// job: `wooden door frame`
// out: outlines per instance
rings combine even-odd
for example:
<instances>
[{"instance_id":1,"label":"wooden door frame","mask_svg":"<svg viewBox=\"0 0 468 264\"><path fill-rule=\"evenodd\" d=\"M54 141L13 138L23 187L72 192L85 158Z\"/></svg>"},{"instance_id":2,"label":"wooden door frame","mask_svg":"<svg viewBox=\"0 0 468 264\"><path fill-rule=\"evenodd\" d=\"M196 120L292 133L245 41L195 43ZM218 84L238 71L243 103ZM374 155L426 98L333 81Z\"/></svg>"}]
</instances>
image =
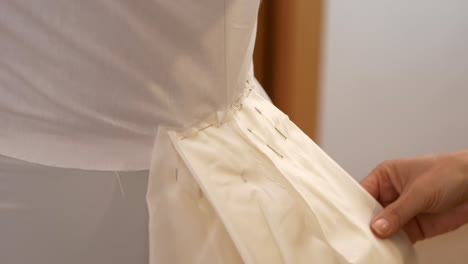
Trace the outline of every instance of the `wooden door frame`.
<instances>
[{"instance_id":1,"label":"wooden door frame","mask_svg":"<svg viewBox=\"0 0 468 264\"><path fill-rule=\"evenodd\" d=\"M319 109L320 57L322 26L322 0L263 0L259 21L258 39L255 56L255 69L257 77L267 90L276 106L283 110L304 132L317 141Z\"/></svg>"}]
</instances>

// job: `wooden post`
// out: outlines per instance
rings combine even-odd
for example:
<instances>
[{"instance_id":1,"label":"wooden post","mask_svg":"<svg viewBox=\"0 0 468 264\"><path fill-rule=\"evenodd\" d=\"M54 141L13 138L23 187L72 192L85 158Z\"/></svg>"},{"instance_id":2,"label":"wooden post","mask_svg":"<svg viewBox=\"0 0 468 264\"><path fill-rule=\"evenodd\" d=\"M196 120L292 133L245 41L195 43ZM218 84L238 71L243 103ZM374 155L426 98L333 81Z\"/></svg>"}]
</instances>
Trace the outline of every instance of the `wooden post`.
<instances>
[{"instance_id":1,"label":"wooden post","mask_svg":"<svg viewBox=\"0 0 468 264\"><path fill-rule=\"evenodd\" d=\"M264 0L262 4L259 23L259 33L255 56L256 75L269 93L275 104L287 114L307 134L317 141L317 131L319 111L319 88L322 15L322 0Z\"/></svg>"}]
</instances>

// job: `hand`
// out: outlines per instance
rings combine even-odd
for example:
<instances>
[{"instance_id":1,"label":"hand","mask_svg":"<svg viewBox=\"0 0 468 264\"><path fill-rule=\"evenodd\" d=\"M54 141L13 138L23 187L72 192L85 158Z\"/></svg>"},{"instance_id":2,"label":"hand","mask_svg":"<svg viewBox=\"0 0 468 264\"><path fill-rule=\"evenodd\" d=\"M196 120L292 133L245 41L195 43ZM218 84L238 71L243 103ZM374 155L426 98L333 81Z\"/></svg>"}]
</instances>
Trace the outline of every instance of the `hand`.
<instances>
[{"instance_id":1,"label":"hand","mask_svg":"<svg viewBox=\"0 0 468 264\"><path fill-rule=\"evenodd\" d=\"M385 208L371 221L371 228L376 235L382 238L388 237L402 229L406 232L412 242L425 239L454 230L468 222L468 152L453 153L394 160L384 162L375 169L360 184Z\"/></svg>"}]
</instances>

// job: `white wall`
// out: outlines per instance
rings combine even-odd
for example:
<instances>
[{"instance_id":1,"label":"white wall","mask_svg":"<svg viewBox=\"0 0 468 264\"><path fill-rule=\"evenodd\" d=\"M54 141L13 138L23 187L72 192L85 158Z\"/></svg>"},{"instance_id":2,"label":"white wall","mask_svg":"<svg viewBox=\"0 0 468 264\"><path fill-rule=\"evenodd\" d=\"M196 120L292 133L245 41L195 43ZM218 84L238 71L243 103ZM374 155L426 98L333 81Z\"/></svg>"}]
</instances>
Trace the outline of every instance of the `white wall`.
<instances>
[{"instance_id":1,"label":"white wall","mask_svg":"<svg viewBox=\"0 0 468 264\"><path fill-rule=\"evenodd\" d=\"M382 160L397 157L464 149L468 149L468 1L460 0L386 0L378 1L372 0L346 1L326 0L325 20L324 69L322 81L321 120L320 143L324 149L358 180L363 177ZM422 257L422 263L468 263L468 228L444 237L418 245Z\"/></svg>"}]
</instances>

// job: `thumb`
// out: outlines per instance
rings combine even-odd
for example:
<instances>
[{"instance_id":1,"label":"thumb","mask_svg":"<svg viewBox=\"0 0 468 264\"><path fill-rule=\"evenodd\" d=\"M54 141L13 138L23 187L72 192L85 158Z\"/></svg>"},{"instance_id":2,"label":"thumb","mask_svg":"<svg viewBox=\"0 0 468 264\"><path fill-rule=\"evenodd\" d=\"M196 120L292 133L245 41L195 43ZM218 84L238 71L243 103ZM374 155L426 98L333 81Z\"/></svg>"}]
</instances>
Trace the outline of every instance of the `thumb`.
<instances>
[{"instance_id":1,"label":"thumb","mask_svg":"<svg viewBox=\"0 0 468 264\"><path fill-rule=\"evenodd\" d=\"M424 203L422 198L414 197L410 194L416 192L406 192L399 197L396 201L389 205L372 220L371 227L376 235L382 238L386 238L394 234L400 230L413 218L420 213L423 209Z\"/></svg>"}]
</instances>

